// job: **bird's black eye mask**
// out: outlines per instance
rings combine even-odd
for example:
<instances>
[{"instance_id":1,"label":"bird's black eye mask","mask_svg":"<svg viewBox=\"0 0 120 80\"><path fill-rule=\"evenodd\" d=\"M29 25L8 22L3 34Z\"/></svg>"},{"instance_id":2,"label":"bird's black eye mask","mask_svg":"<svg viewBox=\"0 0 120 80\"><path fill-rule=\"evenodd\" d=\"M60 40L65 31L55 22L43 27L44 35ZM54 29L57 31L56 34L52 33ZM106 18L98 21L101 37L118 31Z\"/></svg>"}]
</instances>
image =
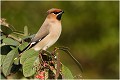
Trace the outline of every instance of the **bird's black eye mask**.
<instances>
[{"instance_id":1,"label":"bird's black eye mask","mask_svg":"<svg viewBox=\"0 0 120 80\"><path fill-rule=\"evenodd\" d=\"M59 11L61 12L51 12L54 14L58 16L56 18L59 20L61 20L62 14L63 13L65 12L63 11Z\"/></svg>"},{"instance_id":2,"label":"bird's black eye mask","mask_svg":"<svg viewBox=\"0 0 120 80\"><path fill-rule=\"evenodd\" d=\"M58 12L50 12L55 14L56 14L56 15L62 12L62 11Z\"/></svg>"},{"instance_id":3,"label":"bird's black eye mask","mask_svg":"<svg viewBox=\"0 0 120 80\"><path fill-rule=\"evenodd\" d=\"M55 14L61 13L59 12L51 12Z\"/></svg>"}]
</instances>

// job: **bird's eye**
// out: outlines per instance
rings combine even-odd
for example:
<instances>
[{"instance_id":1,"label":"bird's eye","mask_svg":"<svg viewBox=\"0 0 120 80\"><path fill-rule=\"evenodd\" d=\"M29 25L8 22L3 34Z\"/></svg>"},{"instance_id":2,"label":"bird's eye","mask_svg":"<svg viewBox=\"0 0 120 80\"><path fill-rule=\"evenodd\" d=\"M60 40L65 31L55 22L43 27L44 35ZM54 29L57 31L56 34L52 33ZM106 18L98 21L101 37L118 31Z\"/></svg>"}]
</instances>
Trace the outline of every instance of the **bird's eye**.
<instances>
[{"instance_id":1,"label":"bird's eye","mask_svg":"<svg viewBox=\"0 0 120 80\"><path fill-rule=\"evenodd\" d=\"M54 14L58 14L60 12L53 12Z\"/></svg>"}]
</instances>

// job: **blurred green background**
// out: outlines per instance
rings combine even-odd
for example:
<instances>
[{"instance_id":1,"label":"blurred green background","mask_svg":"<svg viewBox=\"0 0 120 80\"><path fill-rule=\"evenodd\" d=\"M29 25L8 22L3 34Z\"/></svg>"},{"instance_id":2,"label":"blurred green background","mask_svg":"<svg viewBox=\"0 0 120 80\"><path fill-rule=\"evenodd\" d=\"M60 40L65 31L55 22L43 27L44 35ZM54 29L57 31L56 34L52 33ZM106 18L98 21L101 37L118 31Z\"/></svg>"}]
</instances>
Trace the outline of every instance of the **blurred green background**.
<instances>
[{"instance_id":1,"label":"blurred green background","mask_svg":"<svg viewBox=\"0 0 120 80\"><path fill-rule=\"evenodd\" d=\"M82 65L83 69L84 72L82 74L83 78L87 78L91 79L100 78L108 79L112 78L117 79L119 78L119 2L117 1L52 1L20 1L12 1L6 2L8 1L2 1L1 4L1 16L2 18L6 18L8 22L14 26L17 30L22 31L23 31L24 26L28 26L30 34L34 34L36 33L46 17L46 11L51 8L59 8L63 10L65 12L62 17L62 33L59 39L54 46L53 46L48 50L52 50L57 46L64 46L69 47L72 54ZM79 69L73 60L66 54L61 52L61 60L66 66L70 68L74 76L77 76L81 74L80 70Z\"/></svg>"}]
</instances>

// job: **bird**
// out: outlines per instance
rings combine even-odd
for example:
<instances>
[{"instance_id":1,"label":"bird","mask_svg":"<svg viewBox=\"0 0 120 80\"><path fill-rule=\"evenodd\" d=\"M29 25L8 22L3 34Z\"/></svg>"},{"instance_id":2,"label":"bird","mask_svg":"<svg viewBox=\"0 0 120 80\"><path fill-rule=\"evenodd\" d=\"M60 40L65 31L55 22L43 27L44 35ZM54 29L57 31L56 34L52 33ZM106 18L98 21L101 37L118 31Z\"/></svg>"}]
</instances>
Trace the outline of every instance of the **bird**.
<instances>
[{"instance_id":1,"label":"bird","mask_svg":"<svg viewBox=\"0 0 120 80\"><path fill-rule=\"evenodd\" d=\"M50 47L57 41L61 34L62 28L61 21L62 15L64 12L63 10L56 8L51 8L53 9L49 9L47 12L47 16L45 20L42 25L38 31L35 35L30 42L27 47L22 50L21 53L25 51L26 50L31 48L35 50L36 51L44 50L45 51ZM77 63L81 70L82 72L82 69L81 65L74 57L73 55L72 57L72 54L68 52L68 55ZM21 54L18 56L20 57ZM16 57L14 60L17 59Z\"/></svg>"},{"instance_id":2,"label":"bird","mask_svg":"<svg viewBox=\"0 0 120 80\"><path fill-rule=\"evenodd\" d=\"M35 50L36 51L45 50L52 46L58 39L60 37L62 29L61 20L62 14L65 12L63 10L56 8L51 8L53 9L49 9L47 12L47 16L45 20L42 25L38 31L32 39L26 48L23 49L22 52L26 50L26 49L30 49L31 48Z\"/></svg>"}]
</instances>

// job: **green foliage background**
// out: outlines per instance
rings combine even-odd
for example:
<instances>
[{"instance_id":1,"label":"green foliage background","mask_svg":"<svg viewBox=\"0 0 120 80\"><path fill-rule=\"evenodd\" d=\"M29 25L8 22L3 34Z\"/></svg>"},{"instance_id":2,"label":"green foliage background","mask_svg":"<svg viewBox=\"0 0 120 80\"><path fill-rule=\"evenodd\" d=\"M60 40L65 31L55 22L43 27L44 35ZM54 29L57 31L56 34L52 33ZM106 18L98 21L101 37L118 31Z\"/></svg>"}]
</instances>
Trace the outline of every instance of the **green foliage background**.
<instances>
[{"instance_id":1,"label":"green foliage background","mask_svg":"<svg viewBox=\"0 0 120 80\"><path fill-rule=\"evenodd\" d=\"M106 79L115 78L119 78L119 2L117 1L2 1L1 4L1 16L2 18L6 18L8 22L14 26L17 30L22 31L23 31L24 26L28 26L30 34L34 34L36 33L46 17L46 11L51 8L59 8L63 9L65 13L63 15L62 20L62 24L63 28L61 36L55 45L50 48L49 50L53 49L56 46L66 46L70 48L73 55L78 61L82 64L84 73L82 74L83 78L108 78ZM67 54L61 53L61 61L67 65L72 71L74 75L79 75L80 71L76 64L74 62Z\"/></svg>"}]
</instances>

